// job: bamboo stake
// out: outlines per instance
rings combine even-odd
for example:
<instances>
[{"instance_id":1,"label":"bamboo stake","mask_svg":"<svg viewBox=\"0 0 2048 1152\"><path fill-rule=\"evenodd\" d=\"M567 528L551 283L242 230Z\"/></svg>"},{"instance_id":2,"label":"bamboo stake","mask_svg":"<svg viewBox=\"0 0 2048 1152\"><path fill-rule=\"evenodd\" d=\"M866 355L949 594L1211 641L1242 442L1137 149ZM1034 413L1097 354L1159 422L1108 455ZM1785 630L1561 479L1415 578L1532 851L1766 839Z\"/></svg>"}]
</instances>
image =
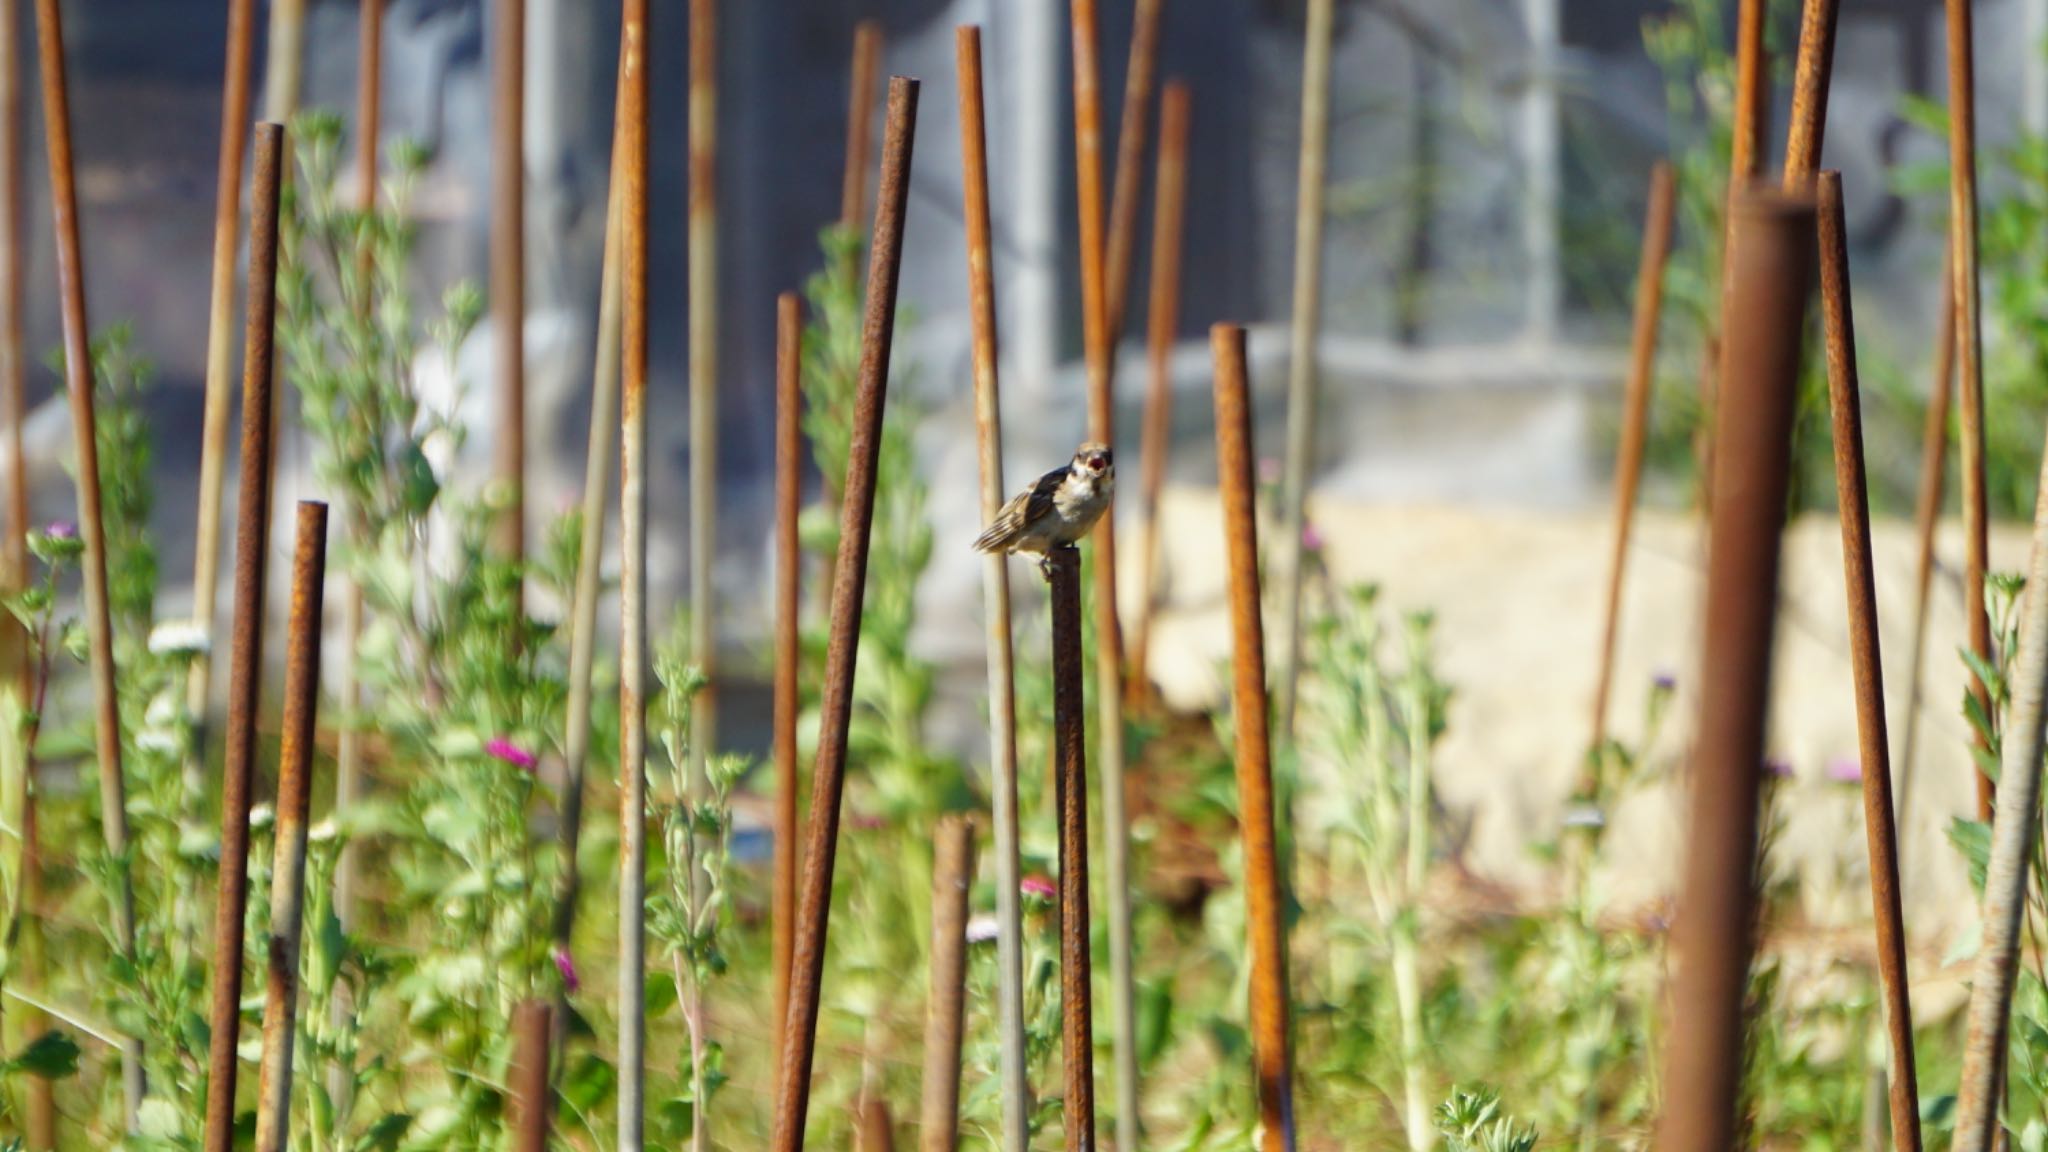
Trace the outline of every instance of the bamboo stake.
<instances>
[{"instance_id":1,"label":"bamboo stake","mask_svg":"<svg viewBox=\"0 0 2048 1152\"><path fill-rule=\"evenodd\" d=\"M545 1000L527 999L516 1005L513 1019L515 1054L511 1075L512 1119L516 1152L547 1152L549 1133L549 1057L550 1037L553 1030L551 1004Z\"/></svg>"},{"instance_id":2,"label":"bamboo stake","mask_svg":"<svg viewBox=\"0 0 2048 1152\"><path fill-rule=\"evenodd\" d=\"M932 942L925 1038L920 1147L925 1152L951 1152L956 1148L961 1067L961 1050L965 1012L966 938L970 892L976 871L975 827L963 813L944 816L935 830L932 906Z\"/></svg>"},{"instance_id":3,"label":"bamboo stake","mask_svg":"<svg viewBox=\"0 0 2048 1152\"><path fill-rule=\"evenodd\" d=\"M1117 1146L1137 1148L1142 1126L1136 1035L1129 869L1129 833L1126 800L1121 632L1117 596L1114 512L1102 517L1092 537L1096 630L1096 689L1105 847L1113 1056L1115 1067ZM1095 0L1072 0L1072 41L1076 135L1076 174L1090 439L1114 449L1115 334L1110 325L1110 291L1106 270L1100 130L1099 47Z\"/></svg>"},{"instance_id":4,"label":"bamboo stake","mask_svg":"<svg viewBox=\"0 0 2048 1152\"><path fill-rule=\"evenodd\" d=\"M776 376L776 597L773 749L776 777L772 911L774 983L773 1017L778 1023L786 1019L793 952L798 876L797 843L800 832L797 726L801 706L797 680L800 655L800 517L802 450L801 434L802 302L797 292L784 292L778 298ZM775 1038L779 1045L783 1033L778 1027Z\"/></svg>"},{"instance_id":5,"label":"bamboo stake","mask_svg":"<svg viewBox=\"0 0 2048 1152\"><path fill-rule=\"evenodd\" d=\"M1954 387L1957 335L1956 331L1955 282L1949 263L1953 255L1945 255L1935 357L1935 371L1924 421L1922 462L1915 518L1916 552L1914 619L1908 660L1909 692L1899 759L1899 794L1900 824L1905 825L1913 804L1918 731L1922 701L1928 612L1935 558L1935 535L1942 509L1946 476L1950 410Z\"/></svg>"},{"instance_id":6,"label":"bamboo stake","mask_svg":"<svg viewBox=\"0 0 2048 1152\"><path fill-rule=\"evenodd\" d=\"M1158 172L1156 177L1148 333L1149 380L1143 424L1141 455L1141 515L1145 533L1139 554L1141 599L1128 665L1133 707L1142 711L1151 705L1152 683L1148 672L1151 629L1157 602L1156 587L1159 547L1159 509L1169 445L1172 396L1171 355L1178 331L1180 278L1186 181L1186 159L1190 114L1190 92L1184 81L1176 80L1166 83L1162 97Z\"/></svg>"},{"instance_id":7,"label":"bamboo stake","mask_svg":"<svg viewBox=\"0 0 2048 1152\"><path fill-rule=\"evenodd\" d=\"M1124 331L1129 284L1133 264L1139 206L1142 195L1143 168L1150 98L1155 82L1164 0L1136 0L1132 37L1120 123L1106 240L1107 327L1112 345L1119 342Z\"/></svg>"},{"instance_id":8,"label":"bamboo stake","mask_svg":"<svg viewBox=\"0 0 2048 1152\"><path fill-rule=\"evenodd\" d=\"M1963 1065L1959 1085L1953 1152L1988 1152L2002 1139L2000 1116L2012 997L2021 950L2021 935L2040 799L2043 746L2044 693L2048 693L2048 572L2048 455L2044 455L2043 482L2039 490L2017 654L2010 678L2012 695L2001 743L2000 801L1995 814L1983 905L1983 940L1974 962Z\"/></svg>"},{"instance_id":9,"label":"bamboo stake","mask_svg":"<svg viewBox=\"0 0 2048 1152\"><path fill-rule=\"evenodd\" d=\"M212 255L199 496L194 544L193 623L201 633L211 638L217 602L221 510L231 409L232 331L235 263L238 245L242 172L249 121L254 0L230 0ZM204 766L212 666L210 653L202 651L192 661L187 679L186 708L196 733L187 749L184 770L187 790L197 793Z\"/></svg>"},{"instance_id":10,"label":"bamboo stake","mask_svg":"<svg viewBox=\"0 0 2048 1152\"><path fill-rule=\"evenodd\" d=\"M0 372L0 404L4 404L10 462L7 476L8 524L5 547L13 588L24 587L29 577L28 528L32 516L23 428L27 419L25 337L26 248L23 205L25 191L22 96L23 60L19 42L21 13L15 0L0 1L0 261ZM44 961L39 920L41 855L36 820L36 768L32 748L27 759L20 806L22 899L27 914L18 960L20 982L39 992L44 986ZM43 1152L56 1146L53 1084L44 1078L29 1077L26 1092L25 1136L31 1152ZM34 668L24 627L19 633L18 687L25 708L33 693ZM21 1017L24 1036L39 1035L46 1016L38 1010L25 1009Z\"/></svg>"},{"instance_id":11,"label":"bamboo stake","mask_svg":"<svg viewBox=\"0 0 2048 1152\"><path fill-rule=\"evenodd\" d=\"M497 520L497 546L502 556L516 563L524 558L525 413L524 328L524 130L525 0L495 0L493 41L492 178L490 277L497 397L497 414L495 475L506 503Z\"/></svg>"},{"instance_id":12,"label":"bamboo stake","mask_svg":"<svg viewBox=\"0 0 2048 1152\"><path fill-rule=\"evenodd\" d=\"M1083 649L1079 586L1080 554L1071 544L1046 553L1046 568L1050 591L1055 743L1055 786L1058 823L1059 915L1062 1057L1065 1080L1063 1103L1065 1148L1092 1152L1096 1142L1087 812L1086 785L1086 724L1083 685Z\"/></svg>"},{"instance_id":13,"label":"bamboo stake","mask_svg":"<svg viewBox=\"0 0 2048 1152\"><path fill-rule=\"evenodd\" d=\"M1784 184L1786 192L1803 192L1810 188L1821 160L1838 14L1838 0L1805 0L1796 61L1792 106L1785 161Z\"/></svg>"},{"instance_id":14,"label":"bamboo stake","mask_svg":"<svg viewBox=\"0 0 2048 1152\"><path fill-rule=\"evenodd\" d=\"M1263 1152L1292 1152L1295 1136L1284 904L1275 827L1276 805L1271 774L1256 520L1255 471L1244 328L1220 323L1212 328L1219 482L1222 492L1233 630L1233 713L1237 739L1236 757L1240 820L1244 847L1245 895L1249 932L1251 1015Z\"/></svg>"},{"instance_id":15,"label":"bamboo stake","mask_svg":"<svg viewBox=\"0 0 2048 1152\"><path fill-rule=\"evenodd\" d=\"M647 0L625 0L620 71L623 114L618 134L622 153L622 359L621 537L622 541L620 684L620 803L618 1115L619 1152L641 1152L644 1135L645 1015L646 776L646 670L648 661L646 596L647 428L645 408L648 373L648 151Z\"/></svg>"},{"instance_id":16,"label":"bamboo stake","mask_svg":"<svg viewBox=\"0 0 2048 1152\"><path fill-rule=\"evenodd\" d=\"M1918 1152L1922 1148L1896 829L1884 704L1879 625L1873 568L1849 270L1840 173L1826 170L1818 176L1820 274L1838 491L1862 767L1861 785L1879 966L1892 1064L1888 1087L1894 1146L1899 1152Z\"/></svg>"},{"instance_id":17,"label":"bamboo stake","mask_svg":"<svg viewBox=\"0 0 2048 1152\"><path fill-rule=\"evenodd\" d=\"M235 1094L247 896L251 785L258 751L273 463L274 333L279 226L279 184L287 148L284 128L266 122L256 127L251 199L249 282L245 327L241 447L234 580L235 620L229 660L229 710L222 789L221 859L216 909L205 1147L209 1152L228 1152L234 1140Z\"/></svg>"},{"instance_id":18,"label":"bamboo stake","mask_svg":"<svg viewBox=\"0 0 2048 1152\"><path fill-rule=\"evenodd\" d=\"M1964 609L1970 650L1987 663L1992 659L1989 618L1985 601L1988 537L1978 242L1979 231L1975 151L1974 59L1970 0L1946 0L1950 97L1950 231L1951 273L1956 310L1959 379L1961 492L1965 534ZM1978 818L1990 820L1994 796L1992 782L1980 770L1977 774ZM1973 675L1969 690L1988 717L1991 713L1986 686ZM1990 744L1980 737L1976 747L1987 752Z\"/></svg>"},{"instance_id":19,"label":"bamboo stake","mask_svg":"<svg viewBox=\"0 0 2048 1152\"><path fill-rule=\"evenodd\" d=\"M847 143L842 188L841 226L850 231L860 228L867 215L866 195L870 149L872 114L884 40L880 22L870 19L859 22L855 29L846 132Z\"/></svg>"},{"instance_id":20,"label":"bamboo stake","mask_svg":"<svg viewBox=\"0 0 2048 1152\"><path fill-rule=\"evenodd\" d=\"M1605 746L1612 676L1628 550L1642 464L1661 315L1664 269L1670 246L1675 205L1675 181L1670 163L1661 161L1653 167L1635 302L1630 368L1625 393L1615 478L1615 526L1594 703L1591 748L1596 755Z\"/></svg>"},{"instance_id":21,"label":"bamboo stake","mask_svg":"<svg viewBox=\"0 0 2048 1152\"><path fill-rule=\"evenodd\" d=\"M1029 1141L1030 1090L1027 1071L1023 997L1017 757L1015 735L1014 665L1007 558L992 554L983 559L983 589L987 647L991 781L996 882L999 1067L1001 1083L1003 1147L1011 1152L1025 1152ZM972 355L979 454L982 522L993 522L1007 495L1003 475L993 248L979 27L965 25L955 30L963 167L963 192L972 328Z\"/></svg>"},{"instance_id":22,"label":"bamboo stake","mask_svg":"<svg viewBox=\"0 0 2048 1152\"><path fill-rule=\"evenodd\" d=\"M83 598L89 636L103 838L108 855L116 861L126 860L128 833L111 619L109 607L96 432L94 384L84 280L85 269L77 211L67 74L59 0L36 0L39 59L63 334L63 360L75 439L79 528L84 539ZM115 947L124 960L133 961L135 945L135 904L132 873L121 864L118 890L110 910ZM126 1129L135 1132L145 1087L141 1037L121 1038Z\"/></svg>"},{"instance_id":23,"label":"bamboo stake","mask_svg":"<svg viewBox=\"0 0 2048 1152\"><path fill-rule=\"evenodd\" d=\"M842 796L854 676L876 487L880 439L900 271L919 81L904 77L891 78L882 165L870 254L861 355L844 493L817 753L812 782L802 886L798 908L789 1004L778 1076L772 1148L777 1152L799 1152L804 1142Z\"/></svg>"},{"instance_id":24,"label":"bamboo stake","mask_svg":"<svg viewBox=\"0 0 2048 1152\"><path fill-rule=\"evenodd\" d=\"M1742 1006L1752 942L1753 869L1782 525L1789 479L1789 443L1803 326L1816 246L1811 201L1752 191L1734 201L1735 281L1723 373L1708 580L1699 738L1693 756L1693 815L1674 943L1681 960L1676 976L1673 1026L1664 1057L1664 1110L1655 1145L1662 1152L1723 1152L1734 1145L1742 1045Z\"/></svg>"},{"instance_id":25,"label":"bamboo stake","mask_svg":"<svg viewBox=\"0 0 2048 1152\"><path fill-rule=\"evenodd\" d=\"M1278 540L1273 550L1278 609L1274 726L1282 744L1292 739L1299 662L1302 540L1305 524L1305 501L1313 467L1318 383L1316 363L1321 314L1321 278L1334 0L1310 0L1305 37L1293 295L1290 340L1287 418Z\"/></svg>"},{"instance_id":26,"label":"bamboo stake","mask_svg":"<svg viewBox=\"0 0 2048 1152\"><path fill-rule=\"evenodd\" d=\"M267 984L256 1133L256 1152L282 1152L289 1144L289 1118L299 982L308 822L318 700L328 508L324 503L303 500L299 504L288 639L284 713L276 817Z\"/></svg>"},{"instance_id":27,"label":"bamboo stake","mask_svg":"<svg viewBox=\"0 0 2048 1152\"><path fill-rule=\"evenodd\" d=\"M307 0L273 0L270 11L263 113L263 120L287 125L298 110L305 41L305 13Z\"/></svg>"}]
</instances>

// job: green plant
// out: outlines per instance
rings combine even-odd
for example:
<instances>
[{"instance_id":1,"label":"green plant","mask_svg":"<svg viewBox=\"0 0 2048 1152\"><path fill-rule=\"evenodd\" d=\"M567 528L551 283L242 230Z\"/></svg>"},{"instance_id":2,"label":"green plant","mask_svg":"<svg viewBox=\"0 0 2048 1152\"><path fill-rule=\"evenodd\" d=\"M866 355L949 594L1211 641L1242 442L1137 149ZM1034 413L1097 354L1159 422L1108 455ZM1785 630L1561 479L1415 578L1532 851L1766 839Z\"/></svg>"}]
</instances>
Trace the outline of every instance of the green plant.
<instances>
[{"instance_id":1,"label":"green plant","mask_svg":"<svg viewBox=\"0 0 2048 1152\"><path fill-rule=\"evenodd\" d=\"M1436 1110L1433 1118L1435 1129L1445 1137L1448 1152L1532 1152L1538 1142L1538 1133L1532 1125L1518 1122L1501 1110L1498 1091L1483 1085L1472 1089L1458 1088Z\"/></svg>"}]
</instances>

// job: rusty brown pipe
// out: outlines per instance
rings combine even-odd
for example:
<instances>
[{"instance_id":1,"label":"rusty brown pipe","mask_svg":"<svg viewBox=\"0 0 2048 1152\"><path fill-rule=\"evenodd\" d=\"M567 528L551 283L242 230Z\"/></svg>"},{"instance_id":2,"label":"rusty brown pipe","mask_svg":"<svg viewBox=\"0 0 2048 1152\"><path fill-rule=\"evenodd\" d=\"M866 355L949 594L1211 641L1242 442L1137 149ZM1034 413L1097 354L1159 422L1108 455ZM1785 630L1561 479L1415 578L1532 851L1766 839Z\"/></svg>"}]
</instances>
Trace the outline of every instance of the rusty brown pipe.
<instances>
[{"instance_id":1,"label":"rusty brown pipe","mask_svg":"<svg viewBox=\"0 0 2048 1152\"><path fill-rule=\"evenodd\" d=\"M976 837L974 825L964 814L954 813L942 818L935 829L932 904L932 941L926 1021L920 1124L921 1152L952 1152L957 1144L962 1039L965 1019L966 933L969 911L969 895L975 875Z\"/></svg>"},{"instance_id":2,"label":"rusty brown pipe","mask_svg":"<svg viewBox=\"0 0 2048 1152\"><path fill-rule=\"evenodd\" d=\"M1063 1102L1065 1148L1090 1152L1095 1148L1096 1126L1093 1057L1092 976L1086 781L1086 713L1083 688L1082 626L1079 589L1080 555L1072 546L1052 550L1045 558L1050 593L1055 765L1055 801L1058 824L1059 918L1062 1058L1065 1080Z\"/></svg>"},{"instance_id":3,"label":"rusty brown pipe","mask_svg":"<svg viewBox=\"0 0 2048 1152\"><path fill-rule=\"evenodd\" d=\"M776 469L776 557L775 676L773 694L773 753L776 781L772 907L775 1036L780 1040L787 1011L797 895L797 844L800 832L797 726L801 705L798 688L800 649L799 597L801 556L799 536L802 454L801 430L802 306L800 295L787 291L778 298L777 318L775 463Z\"/></svg>"},{"instance_id":4,"label":"rusty brown pipe","mask_svg":"<svg viewBox=\"0 0 2048 1152\"><path fill-rule=\"evenodd\" d=\"M1816 175L1822 154L1836 34L1839 0L1804 0L1796 62L1784 173L1784 189L1791 194L1808 191Z\"/></svg>"},{"instance_id":5,"label":"rusty brown pipe","mask_svg":"<svg viewBox=\"0 0 2048 1152\"><path fill-rule=\"evenodd\" d=\"M497 535L498 554L515 562L524 559L525 403L524 342L524 132L525 0L495 0L492 51L492 196L490 218L490 300L494 345L498 422L495 432L496 476L507 504L500 512Z\"/></svg>"},{"instance_id":6,"label":"rusty brown pipe","mask_svg":"<svg viewBox=\"0 0 2048 1152\"><path fill-rule=\"evenodd\" d=\"M1112 345L1119 341L1124 330L1128 292L1134 257L1150 101L1157 74L1157 58L1165 0L1136 0L1107 226L1105 259L1107 327Z\"/></svg>"},{"instance_id":7,"label":"rusty brown pipe","mask_svg":"<svg viewBox=\"0 0 2048 1152\"><path fill-rule=\"evenodd\" d=\"M510 1076L511 1118L516 1152L546 1152L550 1130L549 1101L550 1086L549 1049L552 1026L552 1005L545 1000L527 999L516 1005L513 1016L514 1058Z\"/></svg>"},{"instance_id":8,"label":"rusty brown pipe","mask_svg":"<svg viewBox=\"0 0 2048 1152\"><path fill-rule=\"evenodd\" d=\"M876 82L879 75L884 38L880 22L869 18L858 23L855 28L849 86L840 225L850 231L861 227L867 215L866 197Z\"/></svg>"}]
</instances>

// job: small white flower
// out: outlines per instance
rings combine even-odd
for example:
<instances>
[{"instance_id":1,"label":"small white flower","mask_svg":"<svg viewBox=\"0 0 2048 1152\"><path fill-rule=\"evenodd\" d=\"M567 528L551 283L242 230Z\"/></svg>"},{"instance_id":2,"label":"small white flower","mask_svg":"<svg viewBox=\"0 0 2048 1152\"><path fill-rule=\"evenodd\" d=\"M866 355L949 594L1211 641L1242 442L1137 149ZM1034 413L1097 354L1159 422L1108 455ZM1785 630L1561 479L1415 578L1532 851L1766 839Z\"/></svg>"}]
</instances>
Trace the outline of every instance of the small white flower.
<instances>
[{"instance_id":1,"label":"small white flower","mask_svg":"<svg viewBox=\"0 0 2048 1152\"><path fill-rule=\"evenodd\" d=\"M136 744L139 749L166 755L175 755L182 751L181 743L173 731L159 727L145 727L135 735Z\"/></svg>"},{"instance_id":2,"label":"small white flower","mask_svg":"<svg viewBox=\"0 0 2048 1152\"><path fill-rule=\"evenodd\" d=\"M169 691L158 694L152 698L145 711L144 723L152 727L164 728L173 725L180 714L180 706Z\"/></svg>"},{"instance_id":3,"label":"small white flower","mask_svg":"<svg viewBox=\"0 0 2048 1152\"><path fill-rule=\"evenodd\" d=\"M998 922L993 915L984 914L972 917L966 925L964 934L965 940L970 945L990 942L997 938L999 927Z\"/></svg>"},{"instance_id":4,"label":"small white flower","mask_svg":"<svg viewBox=\"0 0 2048 1152\"><path fill-rule=\"evenodd\" d=\"M160 655L203 655L210 650L211 640L206 630L189 620L174 620L159 623L151 630L148 641L149 652Z\"/></svg>"},{"instance_id":5,"label":"small white flower","mask_svg":"<svg viewBox=\"0 0 2048 1152\"><path fill-rule=\"evenodd\" d=\"M322 843L334 840L338 835L338 829L333 819L325 819L312 826L308 833L309 841L316 843Z\"/></svg>"},{"instance_id":6,"label":"small white flower","mask_svg":"<svg viewBox=\"0 0 2048 1152\"><path fill-rule=\"evenodd\" d=\"M274 822L275 816L274 807L268 802L257 804L250 809L249 822L252 829L267 828Z\"/></svg>"},{"instance_id":7,"label":"small white flower","mask_svg":"<svg viewBox=\"0 0 2048 1152\"><path fill-rule=\"evenodd\" d=\"M1605 815L1599 807L1591 804L1574 805L1565 812L1562 823L1565 828L1596 829L1604 827L1606 820Z\"/></svg>"}]
</instances>

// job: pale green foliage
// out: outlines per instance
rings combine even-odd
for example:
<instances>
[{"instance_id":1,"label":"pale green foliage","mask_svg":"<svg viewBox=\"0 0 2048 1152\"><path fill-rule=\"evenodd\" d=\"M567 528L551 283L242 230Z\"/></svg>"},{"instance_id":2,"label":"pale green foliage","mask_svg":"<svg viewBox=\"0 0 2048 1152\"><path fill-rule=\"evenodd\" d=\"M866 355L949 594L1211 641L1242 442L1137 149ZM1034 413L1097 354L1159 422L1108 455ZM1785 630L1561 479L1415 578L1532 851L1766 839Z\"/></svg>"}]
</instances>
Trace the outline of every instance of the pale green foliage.
<instances>
[{"instance_id":1,"label":"pale green foliage","mask_svg":"<svg viewBox=\"0 0 2048 1152\"><path fill-rule=\"evenodd\" d=\"M1482 1085L1472 1088L1459 1088L1434 1111L1434 1126L1445 1139L1447 1152L1531 1152L1537 1146L1538 1134L1533 1125L1518 1122L1501 1110L1497 1089Z\"/></svg>"}]
</instances>

